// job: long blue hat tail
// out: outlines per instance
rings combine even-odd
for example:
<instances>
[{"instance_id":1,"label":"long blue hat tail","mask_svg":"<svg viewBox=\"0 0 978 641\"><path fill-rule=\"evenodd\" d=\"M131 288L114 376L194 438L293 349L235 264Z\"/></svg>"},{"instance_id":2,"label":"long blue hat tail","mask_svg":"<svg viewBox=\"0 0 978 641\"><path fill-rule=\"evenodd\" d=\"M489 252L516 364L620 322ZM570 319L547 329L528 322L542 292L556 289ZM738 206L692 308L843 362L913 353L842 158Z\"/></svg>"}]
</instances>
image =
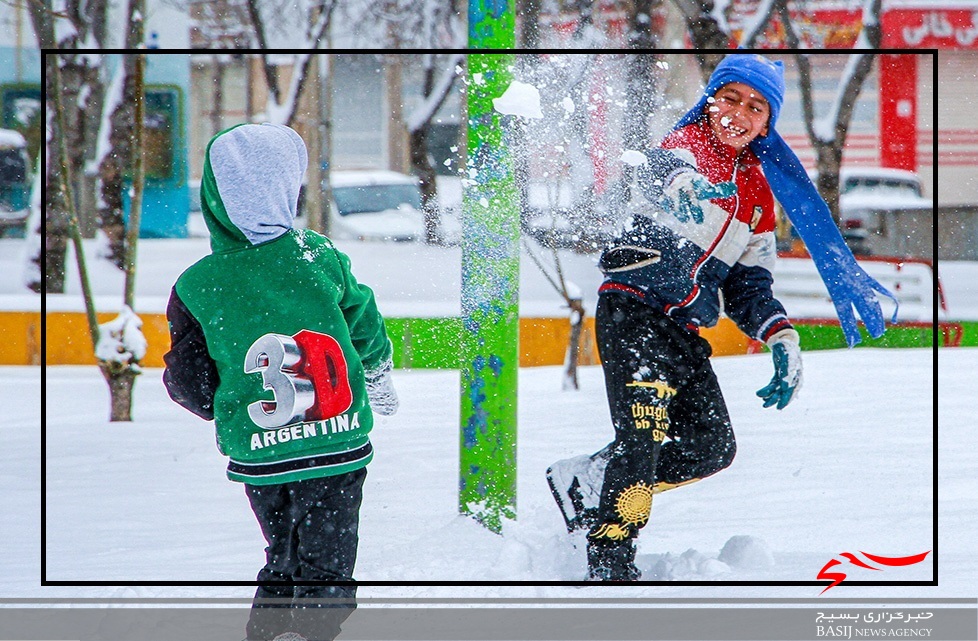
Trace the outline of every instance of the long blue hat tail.
<instances>
[{"instance_id":1,"label":"long blue hat tail","mask_svg":"<svg viewBox=\"0 0 978 641\"><path fill-rule=\"evenodd\" d=\"M813 184L799 159L775 129L774 125L783 100L783 68L756 54L735 54L724 59L711 77L701 99L679 121L673 129L678 129L705 117L708 101L720 87L731 82L742 82L759 90L773 107L767 135L755 138L749 146L758 157L771 188L810 254L834 304L847 344L852 347L861 341L856 314L862 319L870 335L876 339L885 332L885 324L877 293L890 298L896 305L891 322L896 322L899 304L895 295L868 274L857 262L831 216L831 212Z\"/></svg>"}]
</instances>

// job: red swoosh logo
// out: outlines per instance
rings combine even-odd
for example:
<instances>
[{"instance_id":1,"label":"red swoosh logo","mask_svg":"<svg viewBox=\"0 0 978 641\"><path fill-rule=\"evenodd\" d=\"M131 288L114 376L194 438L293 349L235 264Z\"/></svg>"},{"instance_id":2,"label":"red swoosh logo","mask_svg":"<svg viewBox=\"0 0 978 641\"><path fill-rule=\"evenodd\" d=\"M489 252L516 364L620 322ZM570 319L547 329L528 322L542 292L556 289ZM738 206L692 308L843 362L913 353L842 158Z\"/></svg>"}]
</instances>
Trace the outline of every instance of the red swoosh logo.
<instances>
[{"instance_id":1,"label":"red swoosh logo","mask_svg":"<svg viewBox=\"0 0 978 641\"><path fill-rule=\"evenodd\" d=\"M930 551L902 557L890 557L875 555L860 551L864 557L877 564L889 567L896 567L907 566L919 563L927 557ZM829 580L834 581L819 594L823 594L828 590L844 581L848 577L845 573L837 570L830 572L828 571L844 562L834 557L818 572L817 580ZM857 567L878 571L882 569L868 564L849 552L843 552L838 555Z\"/></svg>"}]
</instances>

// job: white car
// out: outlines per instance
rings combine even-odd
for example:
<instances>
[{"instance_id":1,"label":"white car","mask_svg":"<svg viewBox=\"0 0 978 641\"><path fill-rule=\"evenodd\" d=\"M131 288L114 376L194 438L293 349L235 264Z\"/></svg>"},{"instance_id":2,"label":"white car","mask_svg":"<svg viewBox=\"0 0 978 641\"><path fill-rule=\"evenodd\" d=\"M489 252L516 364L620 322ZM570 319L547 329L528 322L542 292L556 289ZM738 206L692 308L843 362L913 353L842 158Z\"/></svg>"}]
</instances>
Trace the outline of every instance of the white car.
<instances>
[{"instance_id":1,"label":"white car","mask_svg":"<svg viewBox=\"0 0 978 641\"><path fill-rule=\"evenodd\" d=\"M840 225L843 234L853 251L858 254L868 254L874 251L872 245L879 244L879 238L887 229L888 218L892 218L900 212L930 212L933 207L933 200L922 195L921 180L916 173L899 169L875 167L842 168L840 175L840 197L839 201ZM817 171L808 172L813 181L817 181Z\"/></svg>"},{"instance_id":2,"label":"white car","mask_svg":"<svg viewBox=\"0 0 978 641\"><path fill-rule=\"evenodd\" d=\"M331 210L329 235L337 239L409 241L417 241L424 238L424 224L419 183L416 177L385 170L332 171L330 177L333 199Z\"/></svg>"}]
</instances>

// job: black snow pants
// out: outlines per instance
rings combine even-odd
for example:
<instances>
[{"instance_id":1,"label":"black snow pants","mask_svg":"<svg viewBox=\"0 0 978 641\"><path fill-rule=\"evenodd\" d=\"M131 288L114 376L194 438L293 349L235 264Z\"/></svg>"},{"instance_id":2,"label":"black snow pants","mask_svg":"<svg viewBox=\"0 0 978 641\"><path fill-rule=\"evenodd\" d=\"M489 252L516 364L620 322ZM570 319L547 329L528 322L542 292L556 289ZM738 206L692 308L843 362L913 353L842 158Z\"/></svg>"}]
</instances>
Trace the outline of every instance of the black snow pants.
<instances>
[{"instance_id":1,"label":"black snow pants","mask_svg":"<svg viewBox=\"0 0 978 641\"><path fill-rule=\"evenodd\" d=\"M267 486L246 485L246 492L267 544L266 564L256 577L259 582L247 627L247 640L269 640L284 632L293 631L312 641L329 641L339 634L341 624L355 609L356 586L351 583L357 553L359 514L366 468L345 474Z\"/></svg>"},{"instance_id":2,"label":"black snow pants","mask_svg":"<svg viewBox=\"0 0 978 641\"><path fill-rule=\"evenodd\" d=\"M601 492L597 523L588 534L593 543L609 543L634 538L649 519L654 485L673 485L708 476L730 465L735 454L735 439L726 405L709 359L712 351L708 341L678 324L663 312L629 296L611 292L600 295L596 313L596 333L616 439L605 449L608 460Z\"/></svg>"}]
</instances>

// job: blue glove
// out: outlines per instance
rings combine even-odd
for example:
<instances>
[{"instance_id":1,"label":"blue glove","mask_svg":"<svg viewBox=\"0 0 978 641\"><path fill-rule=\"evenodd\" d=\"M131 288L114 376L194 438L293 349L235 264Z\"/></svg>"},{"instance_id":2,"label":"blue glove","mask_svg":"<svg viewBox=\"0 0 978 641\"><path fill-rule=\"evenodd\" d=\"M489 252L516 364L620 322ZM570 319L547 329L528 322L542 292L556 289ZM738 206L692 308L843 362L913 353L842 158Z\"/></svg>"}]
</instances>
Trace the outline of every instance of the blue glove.
<instances>
[{"instance_id":1,"label":"blue glove","mask_svg":"<svg viewBox=\"0 0 978 641\"><path fill-rule=\"evenodd\" d=\"M798 333L792 329L785 329L772 336L767 342L771 350L775 369L775 373L770 383L762 389L757 391L757 396L763 399L765 408L776 405L778 410L783 409L797 394L802 384L802 364Z\"/></svg>"},{"instance_id":2,"label":"blue glove","mask_svg":"<svg viewBox=\"0 0 978 641\"><path fill-rule=\"evenodd\" d=\"M667 212L673 215L681 222L687 222L691 220L697 224L702 224L705 218L704 213L704 207L719 207L709 202L713 198L725 198L733 195L737 192L736 184L732 182L724 182L714 185L704 176L694 171L685 171L676 176L663 191L663 195L659 202L660 206Z\"/></svg>"}]
</instances>

